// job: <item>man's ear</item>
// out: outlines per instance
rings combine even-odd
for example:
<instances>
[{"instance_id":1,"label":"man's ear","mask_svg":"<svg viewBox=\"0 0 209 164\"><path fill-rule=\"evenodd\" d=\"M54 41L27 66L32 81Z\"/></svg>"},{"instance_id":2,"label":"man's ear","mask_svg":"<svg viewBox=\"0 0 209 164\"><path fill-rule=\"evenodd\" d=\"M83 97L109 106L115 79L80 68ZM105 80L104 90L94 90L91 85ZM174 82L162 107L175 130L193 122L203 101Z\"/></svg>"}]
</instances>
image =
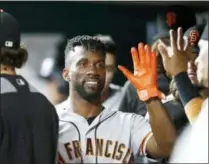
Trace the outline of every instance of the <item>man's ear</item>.
<instances>
[{"instance_id":1,"label":"man's ear","mask_svg":"<svg viewBox=\"0 0 209 164\"><path fill-rule=\"evenodd\" d=\"M69 74L69 70L65 68L64 68L62 72L63 79L68 82L70 81L69 75L67 74Z\"/></svg>"}]
</instances>

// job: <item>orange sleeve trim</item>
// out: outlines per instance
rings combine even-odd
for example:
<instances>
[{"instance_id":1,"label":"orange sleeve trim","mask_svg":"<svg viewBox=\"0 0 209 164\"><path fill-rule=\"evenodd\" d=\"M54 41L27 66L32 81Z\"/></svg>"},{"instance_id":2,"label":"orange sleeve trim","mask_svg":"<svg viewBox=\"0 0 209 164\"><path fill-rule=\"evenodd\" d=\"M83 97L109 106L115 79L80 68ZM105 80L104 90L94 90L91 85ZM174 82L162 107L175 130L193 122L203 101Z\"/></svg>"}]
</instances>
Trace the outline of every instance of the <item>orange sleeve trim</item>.
<instances>
[{"instance_id":1,"label":"orange sleeve trim","mask_svg":"<svg viewBox=\"0 0 209 164\"><path fill-rule=\"evenodd\" d=\"M147 155L146 151L146 147L147 143L149 140L153 135L152 131L151 133L150 131L144 138L141 145L141 148L140 148L143 155L146 156Z\"/></svg>"}]
</instances>

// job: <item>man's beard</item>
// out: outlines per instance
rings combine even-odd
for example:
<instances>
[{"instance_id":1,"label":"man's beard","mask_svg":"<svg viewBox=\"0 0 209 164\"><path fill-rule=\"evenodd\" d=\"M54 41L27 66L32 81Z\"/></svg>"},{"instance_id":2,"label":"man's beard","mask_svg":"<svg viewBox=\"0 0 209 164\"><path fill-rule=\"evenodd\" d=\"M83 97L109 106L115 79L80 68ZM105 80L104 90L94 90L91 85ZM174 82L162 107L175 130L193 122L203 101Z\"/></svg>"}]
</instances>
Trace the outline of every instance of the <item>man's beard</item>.
<instances>
[{"instance_id":1,"label":"man's beard","mask_svg":"<svg viewBox=\"0 0 209 164\"><path fill-rule=\"evenodd\" d=\"M99 100L100 100L101 95L101 91L103 90L98 90L97 92L91 93L86 92L85 88L83 86L79 85L75 85L74 90L84 99L90 102L90 101Z\"/></svg>"}]
</instances>

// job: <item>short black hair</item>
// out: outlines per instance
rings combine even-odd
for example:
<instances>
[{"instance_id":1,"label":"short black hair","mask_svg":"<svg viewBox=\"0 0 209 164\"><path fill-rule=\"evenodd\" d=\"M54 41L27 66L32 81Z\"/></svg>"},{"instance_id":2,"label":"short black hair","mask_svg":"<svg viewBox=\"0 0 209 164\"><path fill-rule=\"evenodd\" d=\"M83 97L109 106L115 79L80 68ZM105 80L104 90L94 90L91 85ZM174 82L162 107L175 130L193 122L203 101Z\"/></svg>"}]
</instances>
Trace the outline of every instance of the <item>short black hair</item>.
<instances>
[{"instance_id":1,"label":"short black hair","mask_svg":"<svg viewBox=\"0 0 209 164\"><path fill-rule=\"evenodd\" d=\"M109 53L113 54L115 57L116 53L116 45L114 41L111 36L107 35L103 35L99 34L94 37L100 40L105 44L106 52Z\"/></svg>"},{"instance_id":2,"label":"short black hair","mask_svg":"<svg viewBox=\"0 0 209 164\"><path fill-rule=\"evenodd\" d=\"M74 51L74 48L77 46L81 46L85 48L85 50L91 51L94 52L99 52L103 54L105 57L106 49L105 44L103 42L96 38L92 36L86 35L82 35L80 36L81 35L77 36L67 41L67 44L65 50L65 65L67 65L67 61L66 61L68 57L68 55L70 51Z\"/></svg>"}]
</instances>

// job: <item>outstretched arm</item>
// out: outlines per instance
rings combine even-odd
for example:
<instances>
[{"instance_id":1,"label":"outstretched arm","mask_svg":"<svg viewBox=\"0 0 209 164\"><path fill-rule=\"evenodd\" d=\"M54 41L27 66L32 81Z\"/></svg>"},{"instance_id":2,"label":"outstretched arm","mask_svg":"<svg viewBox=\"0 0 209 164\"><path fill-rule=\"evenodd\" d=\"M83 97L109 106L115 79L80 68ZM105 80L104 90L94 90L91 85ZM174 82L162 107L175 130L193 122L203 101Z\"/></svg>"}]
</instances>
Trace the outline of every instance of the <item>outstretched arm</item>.
<instances>
[{"instance_id":1,"label":"outstretched arm","mask_svg":"<svg viewBox=\"0 0 209 164\"><path fill-rule=\"evenodd\" d=\"M149 140L147 143L146 147L146 151L148 155L152 157L157 159L160 158L167 157L170 155L176 139L176 130L168 113L161 101L161 100L157 98L153 98L145 102L146 104L147 109L149 113L149 117L153 135Z\"/></svg>"},{"instance_id":2,"label":"outstretched arm","mask_svg":"<svg viewBox=\"0 0 209 164\"><path fill-rule=\"evenodd\" d=\"M144 44L139 44L138 51L134 48L131 49L132 56L134 67L134 74L130 73L124 66L119 66L119 68L134 86L137 90L138 95L140 100L145 102L150 116L150 121L152 130L152 134L145 138L146 149L146 153L150 156L154 158L159 158L168 157L170 154L176 138L176 130L172 122L170 117L165 109L165 108L161 102L161 99L164 97L163 94L158 91L157 86L156 60L156 54L150 51L150 48L147 44L144 48Z\"/></svg>"}]
</instances>

